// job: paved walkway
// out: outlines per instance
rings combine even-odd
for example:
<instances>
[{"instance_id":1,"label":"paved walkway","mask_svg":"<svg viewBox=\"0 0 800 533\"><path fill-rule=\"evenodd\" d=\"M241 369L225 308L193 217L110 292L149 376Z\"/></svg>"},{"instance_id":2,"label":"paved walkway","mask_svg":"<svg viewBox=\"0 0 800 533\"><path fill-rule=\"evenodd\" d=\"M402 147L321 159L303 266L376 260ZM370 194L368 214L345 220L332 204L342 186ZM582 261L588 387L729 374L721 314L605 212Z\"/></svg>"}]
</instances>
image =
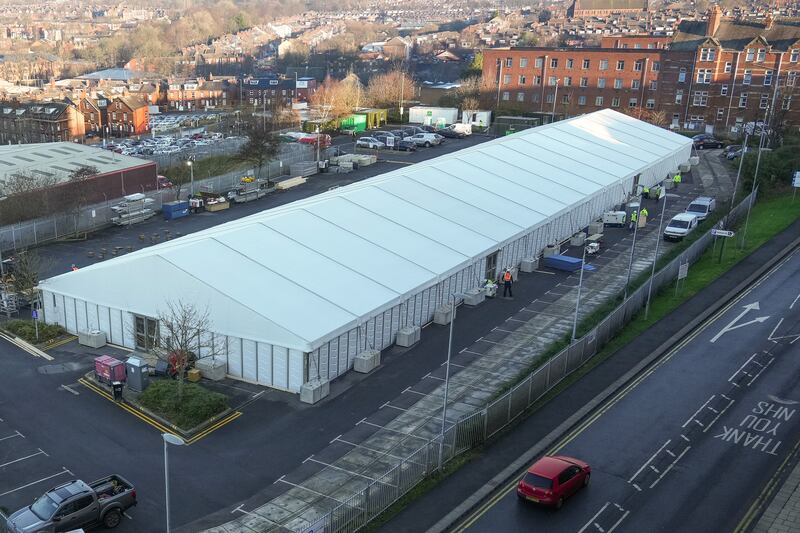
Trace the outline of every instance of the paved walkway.
<instances>
[{"instance_id":1,"label":"paved walkway","mask_svg":"<svg viewBox=\"0 0 800 533\"><path fill-rule=\"evenodd\" d=\"M752 533L789 533L800 531L800 463L793 470L773 499L771 503L753 529Z\"/></svg>"}]
</instances>

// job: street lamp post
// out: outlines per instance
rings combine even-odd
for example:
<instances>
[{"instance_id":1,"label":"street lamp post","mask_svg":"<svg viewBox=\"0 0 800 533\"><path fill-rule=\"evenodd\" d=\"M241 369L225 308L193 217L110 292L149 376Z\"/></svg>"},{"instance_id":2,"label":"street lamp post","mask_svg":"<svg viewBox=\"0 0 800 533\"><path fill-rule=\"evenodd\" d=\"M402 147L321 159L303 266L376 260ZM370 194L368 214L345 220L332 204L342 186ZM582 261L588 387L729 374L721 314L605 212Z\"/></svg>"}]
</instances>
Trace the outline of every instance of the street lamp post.
<instances>
[{"instance_id":1,"label":"street lamp post","mask_svg":"<svg viewBox=\"0 0 800 533\"><path fill-rule=\"evenodd\" d=\"M639 200L639 207L636 212L637 216L637 220L634 224L634 229L632 246L630 255L629 259L629 263L627 277L624 292L624 299L627 299L630 281L632 270L632 265L634 257L635 251L636 242L638 226L638 220L641 212L642 196L641 191L638 198Z\"/></svg>"},{"instance_id":2,"label":"street lamp post","mask_svg":"<svg viewBox=\"0 0 800 533\"><path fill-rule=\"evenodd\" d=\"M748 229L751 210L754 200L753 196L755 192L756 184L759 172L761 158L763 149L766 130L768 124L769 108L765 113L765 120L760 132L759 146L756 163L755 171L753 176L753 180L750 199L748 203L748 208L744 227L742 232L741 243L741 250L746 246L746 237ZM741 157L744 158L744 152ZM758 125L754 124L754 128Z\"/></svg>"},{"instance_id":3,"label":"street lamp post","mask_svg":"<svg viewBox=\"0 0 800 533\"><path fill-rule=\"evenodd\" d=\"M166 532L170 533L171 529L170 520L170 500L169 477L168 445L180 446L185 445L185 441L180 437L176 435L168 433L163 433L162 436L164 443L164 461L165 483L166 519Z\"/></svg>"},{"instance_id":4,"label":"street lamp post","mask_svg":"<svg viewBox=\"0 0 800 533\"><path fill-rule=\"evenodd\" d=\"M553 105L553 111L551 123L556 121L555 120L555 116L557 99L558 87L560 80L559 78L556 78L555 89Z\"/></svg>"},{"instance_id":5,"label":"street lamp post","mask_svg":"<svg viewBox=\"0 0 800 533\"><path fill-rule=\"evenodd\" d=\"M441 472L443 465L443 453L445 434L446 422L447 404L449 392L449 382L450 366L454 329L454 325L456 317L456 300L464 295L460 293L456 293L449 296L452 301L452 316L450 322L446 366L445 387L442 411L442 419L439 452L439 468Z\"/></svg>"},{"instance_id":6,"label":"street lamp post","mask_svg":"<svg viewBox=\"0 0 800 533\"><path fill-rule=\"evenodd\" d=\"M668 195L665 194L663 203L658 232L656 236L656 245L648 288L648 294L645 309L645 320L648 317L652 290L653 279L655 274L655 270L658 257L659 246L662 238L663 224Z\"/></svg>"},{"instance_id":7,"label":"street lamp post","mask_svg":"<svg viewBox=\"0 0 800 533\"><path fill-rule=\"evenodd\" d=\"M742 170L744 158L747 151L749 138L750 134L746 131L745 139L742 148L742 152L740 156L740 160L732 194L731 205L732 210L735 204L735 199L738 189L738 185Z\"/></svg>"},{"instance_id":8,"label":"street lamp post","mask_svg":"<svg viewBox=\"0 0 800 533\"><path fill-rule=\"evenodd\" d=\"M578 318L579 311L581 298L583 273L585 265L586 255L586 246L584 246L583 249L582 259L579 276L579 280L578 291L574 316L572 332L571 341L574 342L576 338Z\"/></svg>"},{"instance_id":9,"label":"street lamp post","mask_svg":"<svg viewBox=\"0 0 800 533\"><path fill-rule=\"evenodd\" d=\"M190 196L194 196L194 188L193 167L193 162L191 161L187 161L187 165L189 166L190 170Z\"/></svg>"}]
</instances>

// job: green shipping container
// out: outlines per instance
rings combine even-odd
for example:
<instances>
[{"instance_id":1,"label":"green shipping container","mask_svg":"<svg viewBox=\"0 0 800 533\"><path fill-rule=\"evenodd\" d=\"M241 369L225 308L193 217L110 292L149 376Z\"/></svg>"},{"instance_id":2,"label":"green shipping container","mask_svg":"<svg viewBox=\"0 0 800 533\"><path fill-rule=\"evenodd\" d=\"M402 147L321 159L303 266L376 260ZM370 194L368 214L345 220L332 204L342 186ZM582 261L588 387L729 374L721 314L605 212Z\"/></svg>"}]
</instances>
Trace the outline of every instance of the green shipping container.
<instances>
[{"instance_id":1,"label":"green shipping container","mask_svg":"<svg viewBox=\"0 0 800 533\"><path fill-rule=\"evenodd\" d=\"M353 114L346 117L340 120L339 129L342 130L354 131L358 133L365 131L367 126L367 117L364 115L357 115Z\"/></svg>"}]
</instances>

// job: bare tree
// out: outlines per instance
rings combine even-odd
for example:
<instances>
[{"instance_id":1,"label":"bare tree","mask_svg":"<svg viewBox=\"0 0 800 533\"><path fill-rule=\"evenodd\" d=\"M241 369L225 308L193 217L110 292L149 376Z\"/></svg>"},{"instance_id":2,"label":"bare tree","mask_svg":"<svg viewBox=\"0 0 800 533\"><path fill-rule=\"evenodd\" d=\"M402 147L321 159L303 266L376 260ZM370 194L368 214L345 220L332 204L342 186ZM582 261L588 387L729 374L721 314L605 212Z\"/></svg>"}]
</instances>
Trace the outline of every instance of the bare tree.
<instances>
[{"instance_id":1,"label":"bare tree","mask_svg":"<svg viewBox=\"0 0 800 533\"><path fill-rule=\"evenodd\" d=\"M12 270L9 276L9 283L13 291L24 300L34 305L38 300L38 292L36 288L39 284L41 273L49 269L50 264L41 258L42 257L33 250L22 250L13 257Z\"/></svg>"},{"instance_id":2,"label":"bare tree","mask_svg":"<svg viewBox=\"0 0 800 533\"><path fill-rule=\"evenodd\" d=\"M84 166L73 171L69 176L66 182L59 186L57 189L60 193L57 198L59 209L66 213L70 213L74 216L75 224L75 235L77 238L79 231L79 221L82 208L86 205L89 192L89 180L95 177L99 172L97 168L93 166Z\"/></svg>"},{"instance_id":3,"label":"bare tree","mask_svg":"<svg viewBox=\"0 0 800 533\"><path fill-rule=\"evenodd\" d=\"M178 384L177 393L179 402L182 398L183 388L186 372L199 360L214 357L222 353L222 347L214 342L214 337L212 333L212 323L210 319L208 309L198 309L194 304L183 301L168 301L165 305L165 309L157 315L158 329L155 342L158 349L154 350L157 357L167 363Z\"/></svg>"},{"instance_id":4,"label":"bare tree","mask_svg":"<svg viewBox=\"0 0 800 533\"><path fill-rule=\"evenodd\" d=\"M273 132L265 127L261 122L252 117L244 120L243 130L248 139L246 143L242 145L238 153L238 158L243 161L248 161L258 166L258 177L261 177L262 167L277 156L279 149L279 140Z\"/></svg>"},{"instance_id":5,"label":"bare tree","mask_svg":"<svg viewBox=\"0 0 800 533\"><path fill-rule=\"evenodd\" d=\"M402 101L413 100L417 92L417 86L413 79L403 70L396 69L383 74L372 77L369 81L366 91L367 98L371 106L378 107L399 107Z\"/></svg>"},{"instance_id":6,"label":"bare tree","mask_svg":"<svg viewBox=\"0 0 800 533\"><path fill-rule=\"evenodd\" d=\"M340 81L328 77L311 98L311 103L314 107L317 114L317 118L322 124L347 116L366 102L365 92L357 76L350 74L344 79Z\"/></svg>"}]
</instances>

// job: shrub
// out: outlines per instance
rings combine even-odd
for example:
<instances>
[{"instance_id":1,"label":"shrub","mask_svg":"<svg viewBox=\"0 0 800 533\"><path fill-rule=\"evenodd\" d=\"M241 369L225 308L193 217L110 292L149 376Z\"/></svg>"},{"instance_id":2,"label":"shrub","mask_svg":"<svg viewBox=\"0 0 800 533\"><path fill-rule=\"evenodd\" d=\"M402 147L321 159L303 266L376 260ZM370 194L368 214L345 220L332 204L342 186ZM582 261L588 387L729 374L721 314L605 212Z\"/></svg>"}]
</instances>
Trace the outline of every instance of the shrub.
<instances>
[{"instance_id":1,"label":"shrub","mask_svg":"<svg viewBox=\"0 0 800 533\"><path fill-rule=\"evenodd\" d=\"M53 340L66 333L63 327L59 325L51 325L40 322L38 326L39 332L39 339L37 342L36 333L36 326L32 320L13 320L8 322L4 325L4 329L30 343L41 343Z\"/></svg>"},{"instance_id":2,"label":"shrub","mask_svg":"<svg viewBox=\"0 0 800 533\"><path fill-rule=\"evenodd\" d=\"M183 429L190 429L219 414L228 408L227 399L224 395L210 391L199 385L188 382L183 383L182 398L178 400L178 390L179 384L176 380L163 379L152 382L139 398L141 405L166 419L173 424Z\"/></svg>"}]
</instances>

